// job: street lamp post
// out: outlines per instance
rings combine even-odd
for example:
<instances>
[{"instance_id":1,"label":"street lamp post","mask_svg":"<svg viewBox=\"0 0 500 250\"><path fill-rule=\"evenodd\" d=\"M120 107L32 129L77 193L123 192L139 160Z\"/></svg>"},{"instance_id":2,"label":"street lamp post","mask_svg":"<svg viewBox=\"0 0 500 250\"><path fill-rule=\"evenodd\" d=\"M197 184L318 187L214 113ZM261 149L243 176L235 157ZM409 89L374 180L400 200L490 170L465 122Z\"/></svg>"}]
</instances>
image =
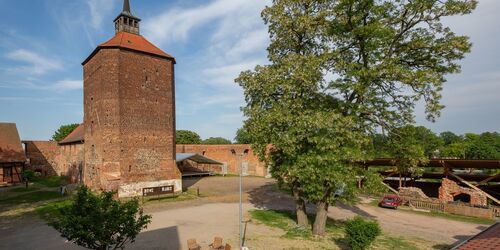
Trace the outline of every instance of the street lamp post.
<instances>
[{"instance_id":1,"label":"street lamp post","mask_svg":"<svg viewBox=\"0 0 500 250\"><path fill-rule=\"evenodd\" d=\"M236 156L237 158L237 163L239 170L239 249L243 249L243 234L244 236L243 227L243 206L242 201L243 203L242 194L243 193L242 186L242 177L243 173L242 168L242 158L248 153L248 149L246 149L242 152L238 152L237 153L235 149L232 149L232 154Z\"/></svg>"}]
</instances>

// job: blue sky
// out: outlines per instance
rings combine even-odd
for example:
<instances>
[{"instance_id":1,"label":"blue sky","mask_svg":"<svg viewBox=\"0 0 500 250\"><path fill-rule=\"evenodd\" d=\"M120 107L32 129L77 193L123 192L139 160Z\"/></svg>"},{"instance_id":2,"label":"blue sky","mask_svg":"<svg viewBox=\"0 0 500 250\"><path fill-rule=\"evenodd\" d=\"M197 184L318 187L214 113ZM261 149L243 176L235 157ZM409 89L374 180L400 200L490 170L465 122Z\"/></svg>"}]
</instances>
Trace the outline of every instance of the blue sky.
<instances>
[{"instance_id":1,"label":"blue sky","mask_svg":"<svg viewBox=\"0 0 500 250\"><path fill-rule=\"evenodd\" d=\"M113 19L121 11L122 0L0 0L0 88L0 122L16 122L23 140L47 140L61 124L81 122L83 117L82 72L81 62L91 53L96 46L114 36ZM243 118L239 108L244 104L242 91L233 81L239 72L267 62L265 50L269 42L266 28L259 13L270 0L174 0L168 1L146 0L131 0L133 14L142 18L141 32L146 38L177 59L176 70L176 96L177 128L196 131L204 138L219 136L233 139L237 128L241 126ZM439 132L449 130L459 133L500 130L500 17L496 12L500 7L500 1L483 0L476 11L470 16L447 18L444 22L458 33L470 36L473 43L473 50L462 63L462 73L449 77L443 92L443 103L447 106L436 123L426 122L420 105L416 111L417 122Z\"/></svg>"}]
</instances>

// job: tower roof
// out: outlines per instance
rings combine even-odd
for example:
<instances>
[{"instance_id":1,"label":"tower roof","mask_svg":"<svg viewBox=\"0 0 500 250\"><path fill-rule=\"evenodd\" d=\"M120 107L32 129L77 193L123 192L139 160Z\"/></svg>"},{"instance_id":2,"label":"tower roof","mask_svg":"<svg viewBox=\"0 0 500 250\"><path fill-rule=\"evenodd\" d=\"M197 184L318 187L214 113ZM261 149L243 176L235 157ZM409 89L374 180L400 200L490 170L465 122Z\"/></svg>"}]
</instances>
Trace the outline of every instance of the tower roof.
<instances>
[{"instance_id":1,"label":"tower roof","mask_svg":"<svg viewBox=\"0 0 500 250\"><path fill-rule=\"evenodd\" d=\"M159 57L175 61L174 57L164 52L160 49L147 40L143 36L125 32L119 32L112 38L108 41L99 45L89 57L81 64L85 65L100 49L112 48L116 48L134 51L144 53L150 55Z\"/></svg>"},{"instance_id":2,"label":"tower roof","mask_svg":"<svg viewBox=\"0 0 500 250\"><path fill-rule=\"evenodd\" d=\"M133 15L131 11L130 4L129 0L124 0L122 12L116 17L114 21L115 21L121 17L121 16L125 16L130 18L135 19L138 21L142 20L141 19Z\"/></svg>"}]
</instances>

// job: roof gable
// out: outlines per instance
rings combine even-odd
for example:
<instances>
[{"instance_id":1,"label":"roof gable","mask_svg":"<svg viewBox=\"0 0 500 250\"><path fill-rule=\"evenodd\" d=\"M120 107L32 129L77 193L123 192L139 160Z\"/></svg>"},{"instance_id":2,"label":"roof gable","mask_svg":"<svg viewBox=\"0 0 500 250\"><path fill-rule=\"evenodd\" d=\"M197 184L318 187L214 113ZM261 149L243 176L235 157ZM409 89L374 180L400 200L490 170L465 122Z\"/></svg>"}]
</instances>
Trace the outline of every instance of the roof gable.
<instances>
[{"instance_id":1,"label":"roof gable","mask_svg":"<svg viewBox=\"0 0 500 250\"><path fill-rule=\"evenodd\" d=\"M26 158L17 129L16 124L12 123L0 123L0 162L25 162Z\"/></svg>"},{"instance_id":2,"label":"roof gable","mask_svg":"<svg viewBox=\"0 0 500 250\"><path fill-rule=\"evenodd\" d=\"M175 58L172 56L164 52L160 49L147 40L143 36L125 32L119 32L112 38L106 42L99 45L89 57L81 64L85 65L100 49L111 48L117 48L135 51L171 60L175 62Z\"/></svg>"},{"instance_id":3,"label":"roof gable","mask_svg":"<svg viewBox=\"0 0 500 250\"><path fill-rule=\"evenodd\" d=\"M80 143L84 141L84 126L85 125L81 124L76 128L67 136L62 140L58 143L61 144Z\"/></svg>"}]
</instances>

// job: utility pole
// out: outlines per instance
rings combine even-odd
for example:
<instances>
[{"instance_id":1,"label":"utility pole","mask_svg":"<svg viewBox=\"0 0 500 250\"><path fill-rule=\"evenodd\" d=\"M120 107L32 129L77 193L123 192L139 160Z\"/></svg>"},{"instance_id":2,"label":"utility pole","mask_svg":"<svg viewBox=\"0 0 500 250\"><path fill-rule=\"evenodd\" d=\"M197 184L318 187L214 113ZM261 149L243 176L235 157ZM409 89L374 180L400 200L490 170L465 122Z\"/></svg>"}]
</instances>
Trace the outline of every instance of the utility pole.
<instances>
[{"instance_id":1,"label":"utility pole","mask_svg":"<svg viewBox=\"0 0 500 250\"><path fill-rule=\"evenodd\" d=\"M244 235L243 224L243 188L242 190L243 183L242 174L243 176L242 167L242 162L243 156L247 155L248 153L248 149L246 149L242 152L238 152L234 149L232 149L232 154L236 156L237 158L237 162L239 173L239 250L243 249L243 239Z\"/></svg>"}]
</instances>

